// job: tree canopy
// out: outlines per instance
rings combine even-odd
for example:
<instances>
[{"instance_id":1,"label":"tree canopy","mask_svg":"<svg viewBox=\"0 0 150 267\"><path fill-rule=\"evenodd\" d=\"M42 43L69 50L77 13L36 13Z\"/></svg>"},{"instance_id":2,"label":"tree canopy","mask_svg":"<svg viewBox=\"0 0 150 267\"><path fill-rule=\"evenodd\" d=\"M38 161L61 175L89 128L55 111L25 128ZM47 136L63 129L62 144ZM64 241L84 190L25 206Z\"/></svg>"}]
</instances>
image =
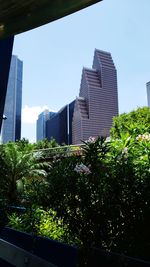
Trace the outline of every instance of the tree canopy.
<instances>
[{"instance_id":1,"label":"tree canopy","mask_svg":"<svg viewBox=\"0 0 150 267\"><path fill-rule=\"evenodd\" d=\"M128 113L124 113L113 119L113 123L111 131L111 136L114 138L119 138L122 136L120 135L128 132L130 135L134 135L143 134L149 132L150 132L150 108L148 107L141 107L143 108L139 108Z\"/></svg>"}]
</instances>

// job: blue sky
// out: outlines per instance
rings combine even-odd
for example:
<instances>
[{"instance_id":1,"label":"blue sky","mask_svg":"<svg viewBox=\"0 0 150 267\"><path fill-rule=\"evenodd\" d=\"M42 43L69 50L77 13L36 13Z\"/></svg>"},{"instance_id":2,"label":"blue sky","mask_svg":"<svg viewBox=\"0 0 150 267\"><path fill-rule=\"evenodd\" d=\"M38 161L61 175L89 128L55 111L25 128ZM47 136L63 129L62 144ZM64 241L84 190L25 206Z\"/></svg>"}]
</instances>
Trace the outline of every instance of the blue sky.
<instances>
[{"instance_id":1,"label":"blue sky","mask_svg":"<svg viewBox=\"0 0 150 267\"><path fill-rule=\"evenodd\" d=\"M35 122L37 115L46 107L56 111L66 104L72 101L79 93L82 70L83 66L91 68L95 48L111 52L115 64L117 69L118 79L119 113L128 112L139 106L147 105L146 92L146 84L150 79L150 17L149 19L150 4L150 0L103 0L103 1L76 13L46 25L16 36L13 51L24 63L23 78L23 100L22 104L23 110L22 136L31 140L35 140Z\"/></svg>"}]
</instances>

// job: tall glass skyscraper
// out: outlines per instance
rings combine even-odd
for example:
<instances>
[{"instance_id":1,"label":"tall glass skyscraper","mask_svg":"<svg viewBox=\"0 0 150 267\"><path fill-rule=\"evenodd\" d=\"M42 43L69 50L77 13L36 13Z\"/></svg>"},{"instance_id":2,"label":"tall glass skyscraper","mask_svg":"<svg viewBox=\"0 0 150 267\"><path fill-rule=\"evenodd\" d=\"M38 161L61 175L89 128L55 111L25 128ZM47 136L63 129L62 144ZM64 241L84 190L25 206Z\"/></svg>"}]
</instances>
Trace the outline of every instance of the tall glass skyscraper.
<instances>
[{"instance_id":1,"label":"tall glass skyscraper","mask_svg":"<svg viewBox=\"0 0 150 267\"><path fill-rule=\"evenodd\" d=\"M1 137L2 143L6 143L10 141L15 141L20 139L21 135L21 117L22 97L22 81L23 63L17 56L13 55L12 55L10 68L9 75L7 90L5 105L4 110L4 114L7 118L7 119L3 121L2 128L2 135Z\"/></svg>"},{"instance_id":2,"label":"tall glass skyscraper","mask_svg":"<svg viewBox=\"0 0 150 267\"><path fill-rule=\"evenodd\" d=\"M53 118L56 113L55 112L51 112L48 110L44 110L40 115L39 113L38 119L36 125L36 140L39 141L45 139L43 138L47 138L46 131L46 123L49 119Z\"/></svg>"},{"instance_id":3,"label":"tall glass skyscraper","mask_svg":"<svg viewBox=\"0 0 150 267\"><path fill-rule=\"evenodd\" d=\"M54 117L46 121L46 135L49 141L52 138L54 138L58 144L68 144L68 145L72 144L72 120L74 109L75 100L70 103L71 104L66 105L58 111Z\"/></svg>"}]
</instances>

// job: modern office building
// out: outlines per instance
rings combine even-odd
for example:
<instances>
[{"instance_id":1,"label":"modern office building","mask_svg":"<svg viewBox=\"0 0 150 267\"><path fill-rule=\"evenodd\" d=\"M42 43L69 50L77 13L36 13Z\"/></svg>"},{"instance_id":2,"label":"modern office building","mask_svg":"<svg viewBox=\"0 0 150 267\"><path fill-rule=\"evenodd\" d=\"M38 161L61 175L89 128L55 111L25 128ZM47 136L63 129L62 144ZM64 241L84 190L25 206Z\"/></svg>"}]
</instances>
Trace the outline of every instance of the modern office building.
<instances>
[{"instance_id":1,"label":"modern office building","mask_svg":"<svg viewBox=\"0 0 150 267\"><path fill-rule=\"evenodd\" d=\"M93 137L104 136L109 136L109 132L112 125L112 117L118 115L118 102L117 79L117 72L112 58L110 53L95 49L92 69L83 68L80 89L79 97L76 98L72 126L72 138L73 144L78 144L86 140L91 136Z\"/></svg>"},{"instance_id":2,"label":"modern office building","mask_svg":"<svg viewBox=\"0 0 150 267\"><path fill-rule=\"evenodd\" d=\"M112 125L112 117L118 115L118 102L117 79L117 72L112 58L110 53L102 51L96 49L94 55L93 65L92 69L83 68L79 97L78 97L73 101L69 104L60 109L54 116L49 117L49 111L46 111L40 114L37 123L37 140L41 140L46 137L49 141L52 138L54 138L58 144L79 144L83 141L87 140L90 136L94 137L103 136L109 136L109 132Z\"/></svg>"},{"instance_id":3,"label":"modern office building","mask_svg":"<svg viewBox=\"0 0 150 267\"><path fill-rule=\"evenodd\" d=\"M46 135L49 140L52 138L54 138L58 144L72 144L72 120L74 108L75 100L69 104L60 109L54 117L46 121Z\"/></svg>"},{"instance_id":4,"label":"modern office building","mask_svg":"<svg viewBox=\"0 0 150 267\"><path fill-rule=\"evenodd\" d=\"M53 117L54 117L56 113L54 112L50 112L49 110L45 110L40 114L39 114L36 125L36 139L37 141L42 140L47 137L46 134L46 124L47 120L48 120Z\"/></svg>"},{"instance_id":5,"label":"modern office building","mask_svg":"<svg viewBox=\"0 0 150 267\"><path fill-rule=\"evenodd\" d=\"M8 82L7 91L4 110L4 115L8 118L5 120L3 120L2 127L1 139L2 143L6 143L10 141L15 141L20 139L21 135L21 117L22 97L22 81L23 63L17 56L13 55L12 55Z\"/></svg>"},{"instance_id":6,"label":"modern office building","mask_svg":"<svg viewBox=\"0 0 150 267\"><path fill-rule=\"evenodd\" d=\"M147 99L148 107L150 107L150 83L149 81L146 85L147 91Z\"/></svg>"}]
</instances>

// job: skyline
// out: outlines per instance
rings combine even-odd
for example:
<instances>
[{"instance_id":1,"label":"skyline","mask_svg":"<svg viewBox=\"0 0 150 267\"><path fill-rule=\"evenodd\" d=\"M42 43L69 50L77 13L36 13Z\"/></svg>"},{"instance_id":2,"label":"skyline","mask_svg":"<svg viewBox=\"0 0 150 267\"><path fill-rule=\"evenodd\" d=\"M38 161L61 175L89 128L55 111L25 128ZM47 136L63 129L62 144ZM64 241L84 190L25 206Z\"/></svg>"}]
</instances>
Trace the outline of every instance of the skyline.
<instances>
[{"instance_id":1,"label":"skyline","mask_svg":"<svg viewBox=\"0 0 150 267\"><path fill-rule=\"evenodd\" d=\"M22 136L31 140L35 139L35 115L47 108L51 111L57 111L63 106L75 99L78 94L83 66L91 67L93 52L94 48L110 52L116 66L118 81L119 107L119 113L128 112L137 107L147 105L146 94L146 84L150 79L149 65L150 59L149 46L150 48L150 41L148 29L149 24L149 14L150 2L146 0L143 5L141 0L137 5L137 1L133 0L132 3L128 0L121 3L117 0L103 0L103 1L81 11L54 22L28 32L16 36L14 45L13 54L16 54L24 63L23 88L23 119Z\"/></svg>"}]
</instances>

